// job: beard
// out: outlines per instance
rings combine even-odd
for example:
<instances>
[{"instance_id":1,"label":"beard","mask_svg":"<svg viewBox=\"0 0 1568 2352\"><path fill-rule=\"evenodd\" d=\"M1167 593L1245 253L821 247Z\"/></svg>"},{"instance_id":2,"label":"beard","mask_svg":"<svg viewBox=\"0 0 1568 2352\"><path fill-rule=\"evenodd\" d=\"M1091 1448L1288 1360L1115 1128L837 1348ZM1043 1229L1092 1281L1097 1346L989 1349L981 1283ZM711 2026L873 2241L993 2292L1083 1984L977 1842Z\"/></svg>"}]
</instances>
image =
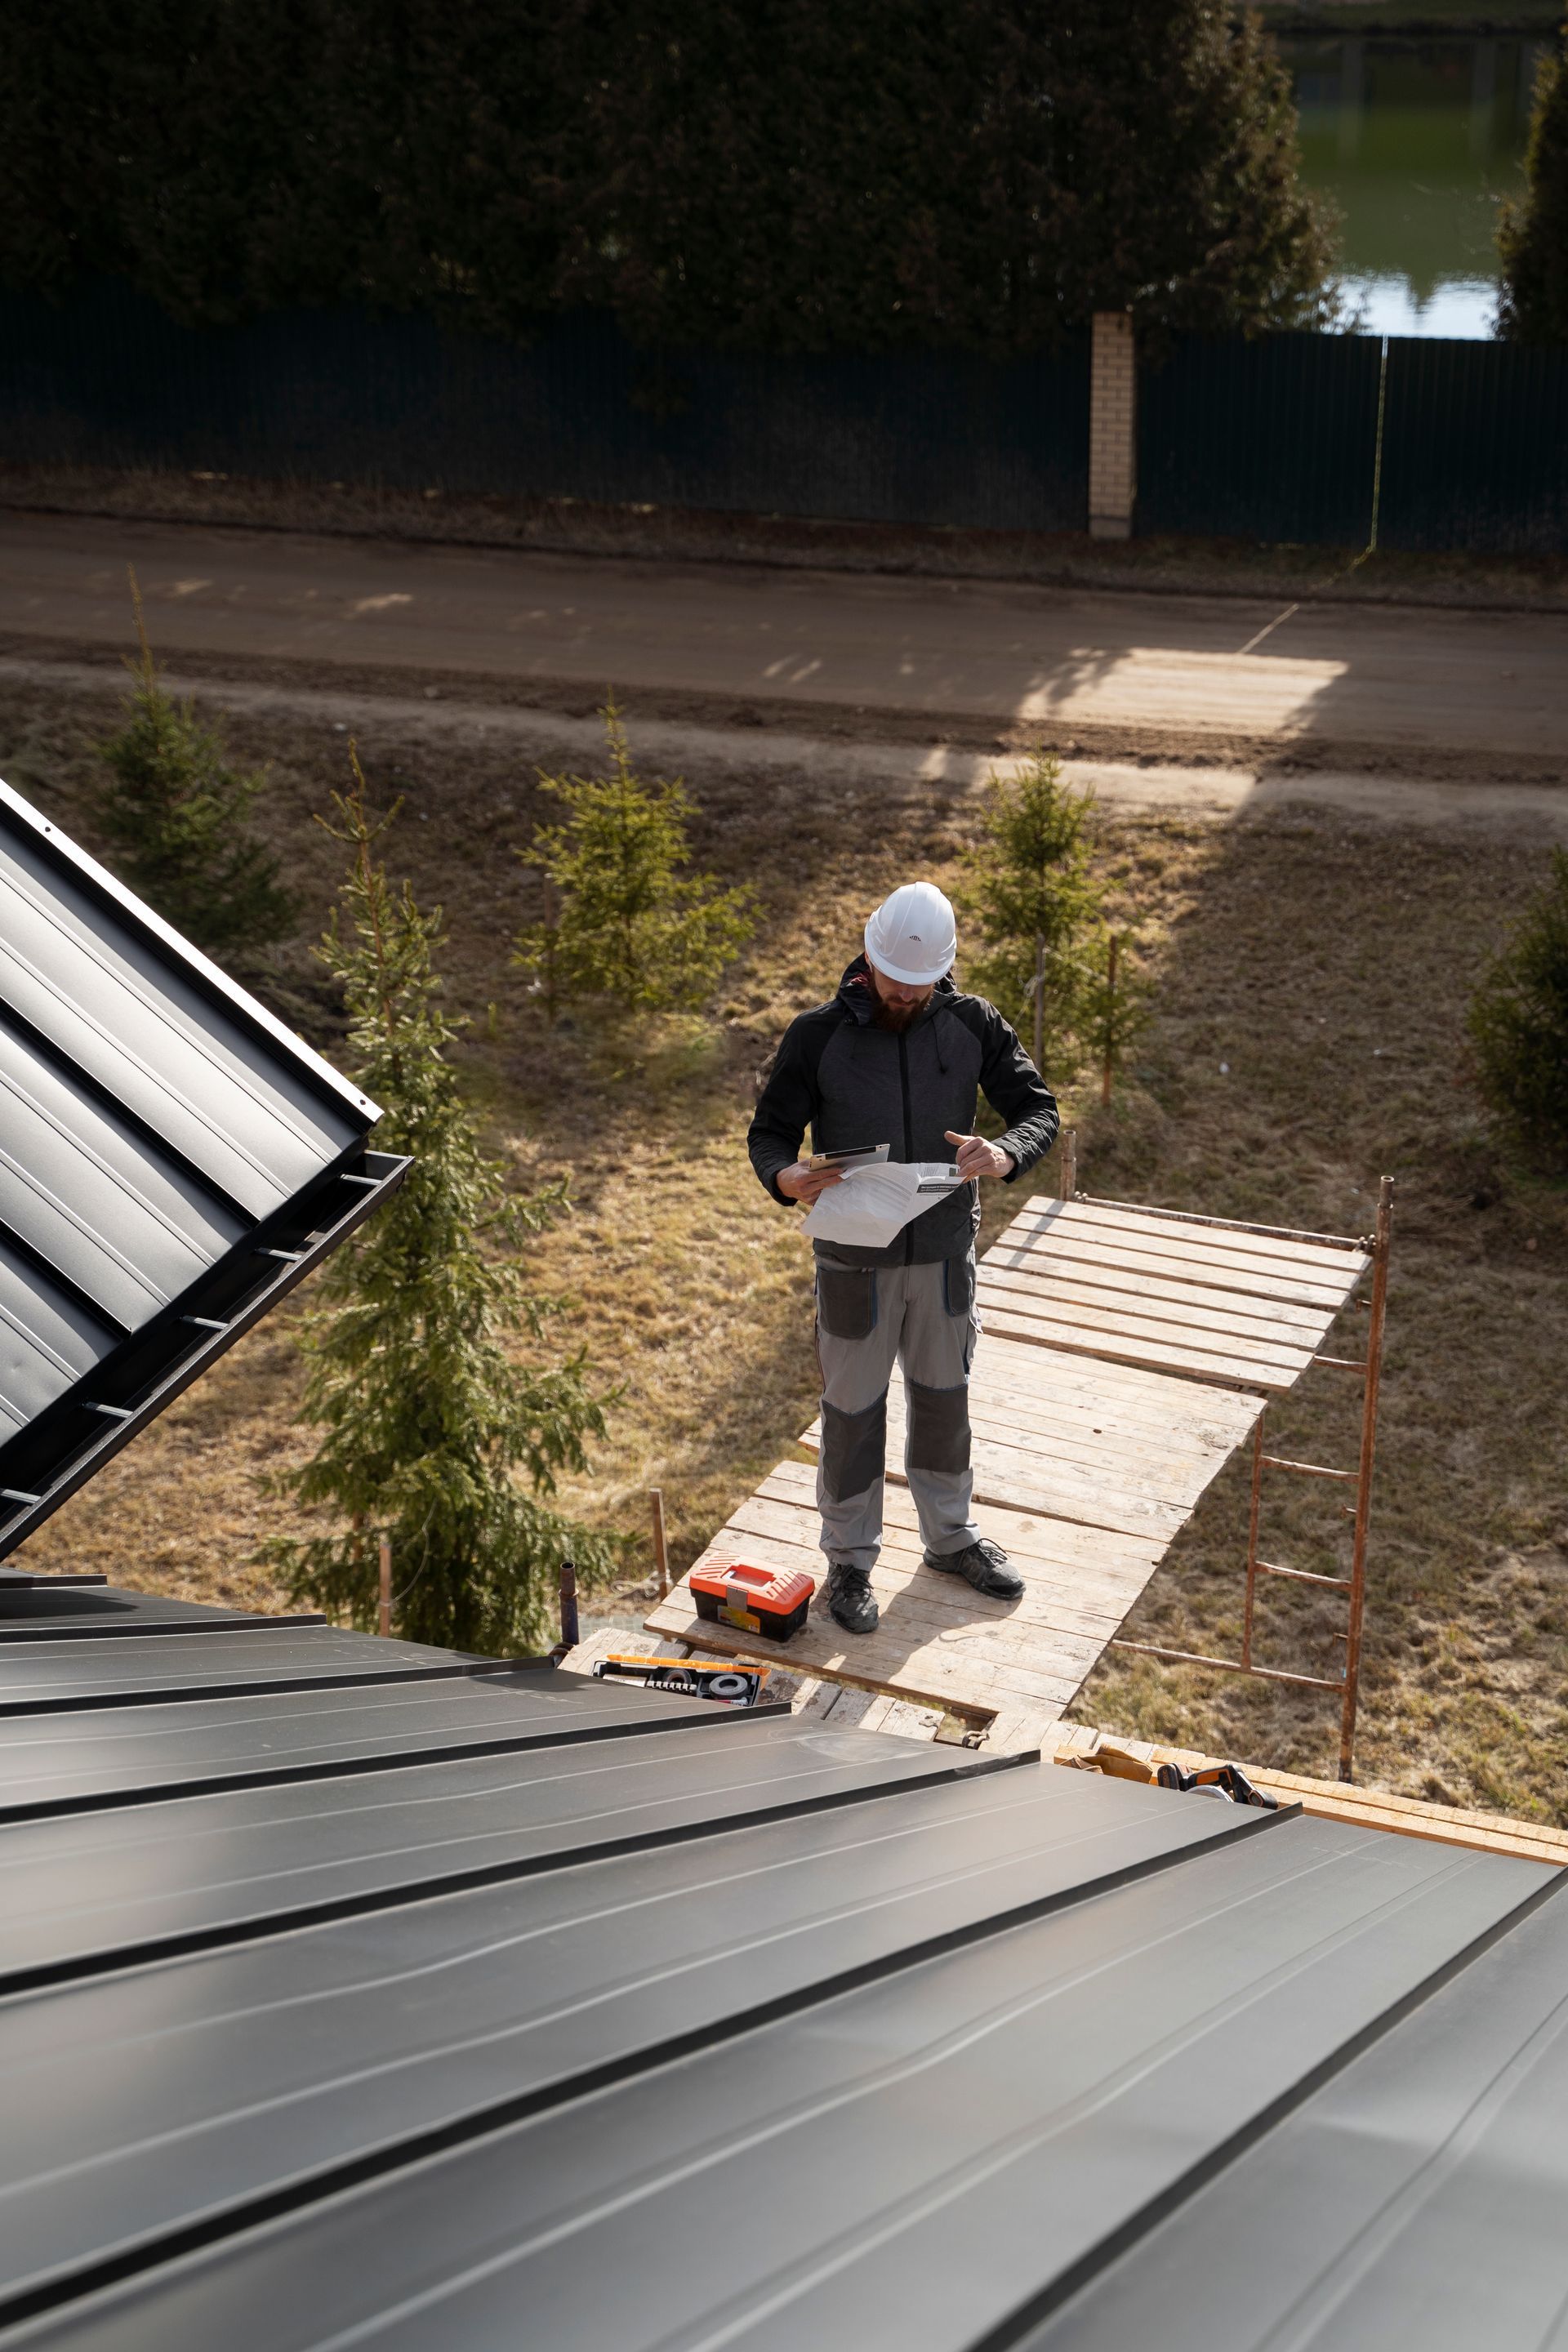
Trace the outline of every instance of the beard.
<instances>
[{"instance_id":1,"label":"beard","mask_svg":"<svg viewBox=\"0 0 1568 2352\"><path fill-rule=\"evenodd\" d=\"M912 1003L894 1003L883 998L873 991L872 1017L873 1024L883 1030L896 1034L905 1032L925 1010L929 996Z\"/></svg>"}]
</instances>

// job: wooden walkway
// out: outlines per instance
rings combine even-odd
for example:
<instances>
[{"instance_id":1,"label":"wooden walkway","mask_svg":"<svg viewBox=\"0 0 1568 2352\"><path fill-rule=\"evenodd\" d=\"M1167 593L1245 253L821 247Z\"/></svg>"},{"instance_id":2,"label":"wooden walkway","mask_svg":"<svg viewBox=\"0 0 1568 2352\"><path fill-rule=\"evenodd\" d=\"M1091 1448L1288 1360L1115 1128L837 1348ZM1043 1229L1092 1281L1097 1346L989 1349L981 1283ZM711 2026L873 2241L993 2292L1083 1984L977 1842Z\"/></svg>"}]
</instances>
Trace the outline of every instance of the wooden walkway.
<instances>
[{"instance_id":1,"label":"wooden walkway","mask_svg":"<svg viewBox=\"0 0 1568 2352\"><path fill-rule=\"evenodd\" d=\"M1021 1601L993 1602L923 1567L912 1503L902 1480L903 1396L897 1374L889 1398L887 1533L872 1584L883 1614L874 1635L846 1638L819 1603L787 1650L700 1618L684 1580L649 1615L648 1630L716 1652L746 1655L943 1712L1001 1749L1033 1746L1077 1694L1215 1474L1251 1433L1268 1396L1288 1390L1310 1364L1371 1258L1356 1243L1333 1237L1258 1231L1109 1202L1033 1197L981 1262L978 1292L985 1328L971 1389L977 1523L1008 1552L1026 1583ZM699 1565L743 1561L823 1572L812 1465L782 1462L718 1534ZM815 1423L801 1443L815 1451L820 1432Z\"/></svg>"}]
</instances>

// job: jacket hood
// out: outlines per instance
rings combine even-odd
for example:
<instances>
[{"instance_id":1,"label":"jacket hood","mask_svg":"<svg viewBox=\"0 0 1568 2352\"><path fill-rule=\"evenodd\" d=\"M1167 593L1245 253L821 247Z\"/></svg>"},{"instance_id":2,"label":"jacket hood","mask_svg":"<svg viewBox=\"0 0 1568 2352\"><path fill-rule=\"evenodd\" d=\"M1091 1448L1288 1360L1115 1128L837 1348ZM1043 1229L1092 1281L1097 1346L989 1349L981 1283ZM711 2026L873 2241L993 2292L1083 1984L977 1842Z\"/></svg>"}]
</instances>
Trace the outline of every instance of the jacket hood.
<instances>
[{"instance_id":1,"label":"jacket hood","mask_svg":"<svg viewBox=\"0 0 1568 2352\"><path fill-rule=\"evenodd\" d=\"M860 1026L871 1025L873 1014L873 996L870 969L866 956L862 951L853 959L842 975L836 1000ZM928 1013L934 1010L938 1000L954 1000L959 992L950 971L933 988L931 1004L926 1008Z\"/></svg>"}]
</instances>

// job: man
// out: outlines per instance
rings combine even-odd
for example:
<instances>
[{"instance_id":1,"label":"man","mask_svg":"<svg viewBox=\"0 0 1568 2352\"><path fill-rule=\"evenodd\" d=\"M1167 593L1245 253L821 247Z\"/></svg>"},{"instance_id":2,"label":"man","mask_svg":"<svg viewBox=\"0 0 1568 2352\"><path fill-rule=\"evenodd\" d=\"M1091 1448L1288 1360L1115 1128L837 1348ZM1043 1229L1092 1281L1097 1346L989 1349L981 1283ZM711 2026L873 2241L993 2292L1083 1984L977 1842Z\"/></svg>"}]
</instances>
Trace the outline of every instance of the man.
<instances>
[{"instance_id":1,"label":"man","mask_svg":"<svg viewBox=\"0 0 1568 2352\"><path fill-rule=\"evenodd\" d=\"M986 1000L960 992L951 975L957 945L952 907L934 885L918 881L898 887L867 922L864 952L847 967L834 1002L795 1019L784 1037L748 1134L749 1154L759 1179L777 1201L810 1206L839 1175L809 1167L798 1155L808 1125L816 1153L887 1144L893 1162L954 1161L968 1183L941 1195L883 1250L815 1242L817 1340L823 1383L818 1493L830 1613L847 1633L870 1633L879 1614L868 1580L882 1538L887 1393L894 1361L903 1368L907 1416L906 1467L930 1569L963 1577L976 1591L1011 1600L1024 1589L999 1546L982 1536L973 1518L967 1384L980 1325L974 1303L979 1182L1015 1180L1048 1151L1058 1129L1057 1105L1011 1026ZM980 1090L1007 1126L997 1144L973 1133Z\"/></svg>"}]
</instances>

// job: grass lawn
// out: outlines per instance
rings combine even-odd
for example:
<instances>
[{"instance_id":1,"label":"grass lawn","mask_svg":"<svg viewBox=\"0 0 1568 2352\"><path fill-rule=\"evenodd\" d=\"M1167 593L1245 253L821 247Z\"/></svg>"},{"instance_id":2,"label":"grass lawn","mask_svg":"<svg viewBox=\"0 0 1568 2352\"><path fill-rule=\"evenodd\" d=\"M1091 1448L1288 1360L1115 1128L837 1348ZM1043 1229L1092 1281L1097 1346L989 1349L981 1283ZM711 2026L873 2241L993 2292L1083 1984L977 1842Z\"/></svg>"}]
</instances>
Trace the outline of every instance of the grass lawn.
<instances>
[{"instance_id":1,"label":"grass lawn","mask_svg":"<svg viewBox=\"0 0 1568 2352\"><path fill-rule=\"evenodd\" d=\"M1059 1088L1080 1128L1080 1181L1090 1192L1306 1228L1363 1231L1384 1169L1399 1183L1359 1761L1363 1776L1392 1790L1568 1820L1563 1685L1568 1659L1568 1496L1563 1367L1568 1363L1568 1197L1501 1166L1488 1141L1465 1066L1461 1013L1474 971L1545 866L1533 843L1367 826L1307 810L1250 822L1107 821L1102 849L1124 915L1143 927L1158 986L1157 1015L1110 1115L1070 1081ZM711 1024L666 1023L618 1038L590 1016L551 1033L506 961L509 935L531 910L533 881L513 856L538 804L531 769L485 740L412 749L383 727L361 745L375 789L405 796L391 863L448 910L450 996L475 1022L462 1055L474 1095L522 1184L569 1173L575 1209L537 1251L537 1284L563 1300L552 1344L582 1349L620 1393L594 1474L570 1496L574 1508L627 1537L627 1580L647 1573L646 1488L660 1484L680 1565L795 1440L815 1410L807 1252L755 1185L742 1148L756 1074L790 1013L829 994L875 898L913 870L947 877L973 824L973 801L943 785L876 795L693 769L702 861L757 887L764 919ZM261 1328L53 1520L26 1550L33 1566L106 1568L118 1581L213 1599L280 1600L251 1554L281 1514L262 1476L299 1453L300 1364L286 1315ZM1121 1656L1092 1677L1076 1711L1088 1720L1311 1771L1333 1769L1335 1711L1323 1696ZM330 1049L333 1019L306 953L334 889L337 851L310 820L345 769L344 738L325 719L230 725L236 751L274 763L265 817L307 902L301 936L273 979ZM1233 1647L1237 1637L1247 1473L1237 1461L1215 1484L1128 1629L1188 1648ZM7 688L0 698L0 773L90 844L87 791L111 698ZM1269 1493L1266 1556L1330 1569L1346 1554L1336 1489L1285 1480ZM1270 1416L1277 1451L1351 1460L1355 1411L1337 1375L1321 1370ZM1276 1588L1265 1595L1273 1660L1316 1673L1336 1669L1335 1608ZM991 1229L1010 1214L1013 1196L990 1193Z\"/></svg>"}]
</instances>

